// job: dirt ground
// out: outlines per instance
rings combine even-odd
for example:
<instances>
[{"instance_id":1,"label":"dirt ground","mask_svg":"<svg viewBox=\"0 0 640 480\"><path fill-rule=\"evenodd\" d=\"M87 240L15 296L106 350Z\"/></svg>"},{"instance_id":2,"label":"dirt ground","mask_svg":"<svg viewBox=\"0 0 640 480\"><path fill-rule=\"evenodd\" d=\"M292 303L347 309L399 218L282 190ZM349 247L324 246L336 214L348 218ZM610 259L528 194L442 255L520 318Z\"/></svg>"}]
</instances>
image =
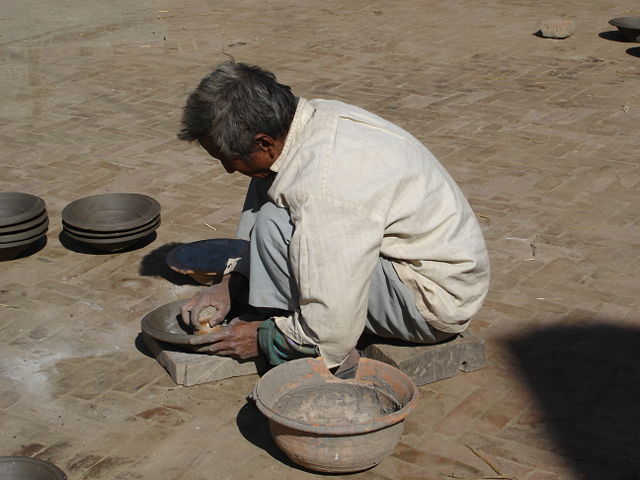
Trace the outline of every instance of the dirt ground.
<instances>
[{"instance_id":1,"label":"dirt ground","mask_svg":"<svg viewBox=\"0 0 640 480\"><path fill-rule=\"evenodd\" d=\"M158 259L175 244L233 235L247 179L226 173L195 147L175 138L185 96L214 65L230 57L272 70L301 97L340 99L369 109L409 130L435 153L465 192L484 229L492 261L492 287L482 311L472 320L472 330L487 340L488 364L484 369L421 387L420 405L409 418L400 444L377 468L347 477L377 480L513 478L519 480L639 478L640 370L636 356L639 342L640 194L640 43L623 42L607 21L616 16L640 16L637 0L596 0L324 1L184 1L6 0L0 13L0 191L25 191L45 198L51 222L46 245L25 257L0 264L0 455L28 455L53 461L72 479L300 479L318 476L292 466L271 442L265 421L245 399L258 377L249 376L193 387L177 387L158 363L139 350L137 340L141 315L162 304L190 296L200 287L169 273ZM73 199L104 192L139 192L154 196L162 204L162 224L154 241L123 253L97 255L61 244L61 209ZM564 41L534 36L541 21L551 17L574 19L577 33Z\"/></svg>"}]
</instances>

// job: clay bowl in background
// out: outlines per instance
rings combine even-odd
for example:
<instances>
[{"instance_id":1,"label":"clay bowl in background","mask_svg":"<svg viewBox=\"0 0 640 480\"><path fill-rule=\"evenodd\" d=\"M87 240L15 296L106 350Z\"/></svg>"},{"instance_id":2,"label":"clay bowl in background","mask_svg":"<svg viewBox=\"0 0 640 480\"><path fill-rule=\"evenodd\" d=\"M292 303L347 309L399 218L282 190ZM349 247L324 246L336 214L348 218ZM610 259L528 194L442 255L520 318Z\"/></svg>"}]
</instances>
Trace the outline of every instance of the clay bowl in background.
<instances>
[{"instance_id":1,"label":"clay bowl in background","mask_svg":"<svg viewBox=\"0 0 640 480\"><path fill-rule=\"evenodd\" d=\"M112 232L112 231L95 232L93 231L76 229L63 223L63 230L75 237L86 239L90 241L92 239L104 239L119 238L137 235L141 233L157 230L156 229L160 226L161 222L160 214L154 220L140 227L131 229Z\"/></svg>"},{"instance_id":2,"label":"clay bowl in background","mask_svg":"<svg viewBox=\"0 0 640 480\"><path fill-rule=\"evenodd\" d=\"M230 258L246 257L248 254L249 242L239 239L208 239L181 245L170 251L166 258L167 265L173 270L182 274L188 275L197 282L206 285L211 285L221 278Z\"/></svg>"},{"instance_id":3,"label":"clay bowl in background","mask_svg":"<svg viewBox=\"0 0 640 480\"><path fill-rule=\"evenodd\" d=\"M609 24L616 27L620 31L622 35L627 41L636 42L640 42L640 17L619 17L610 20Z\"/></svg>"},{"instance_id":4,"label":"clay bowl in background","mask_svg":"<svg viewBox=\"0 0 640 480\"><path fill-rule=\"evenodd\" d=\"M124 229L119 228L111 230L95 230L80 228L69 224L62 219L62 227L66 230L79 235L91 236L93 235L97 236L108 235L119 235L123 236L137 233L150 227L160 219L160 215L158 215L151 220L143 224Z\"/></svg>"},{"instance_id":5,"label":"clay bowl in background","mask_svg":"<svg viewBox=\"0 0 640 480\"><path fill-rule=\"evenodd\" d=\"M39 241L46 236L46 232L35 237L30 238L20 241L0 244L0 261L4 261L11 260L15 258L30 247L30 246Z\"/></svg>"},{"instance_id":6,"label":"clay bowl in background","mask_svg":"<svg viewBox=\"0 0 640 480\"><path fill-rule=\"evenodd\" d=\"M112 193L90 196L76 200L67 205L62 212L62 219L65 224L79 230L87 230L95 232L114 232L131 229L138 228L150 222L160 214L160 204L154 199L146 195L131 193Z\"/></svg>"},{"instance_id":7,"label":"clay bowl in background","mask_svg":"<svg viewBox=\"0 0 640 480\"><path fill-rule=\"evenodd\" d=\"M17 224L30 221L43 214L46 208L44 200L39 197L27 193L17 192L0 192L0 227L11 227Z\"/></svg>"},{"instance_id":8,"label":"clay bowl in background","mask_svg":"<svg viewBox=\"0 0 640 480\"><path fill-rule=\"evenodd\" d=\"M39 197L30 194L18 192L0 192L0 261L12 260L30 247L34 243L40 240L46 235L49 222L44 201Z\"/></svg>"},{"instance_id":9,"label":"clay bowl in background","mask_svg":"<svg viewBox=\"0 0 640 480\"><path fill-rule=\"evenodd\" d=\"M48 228L49 222L48 218L46 216L43 222L25 230L18 231L10 233L4 233L0 234L0 246L5 243L10 243L17 242L31 238L34 238L46 233Z\"/></svg>"},{"instance_id":10,"label":"clay bowl in background","mask_svg":"<svg viewBox=\"0 0 640 480\"><path fill-rule=\"evenodd\" d=\"M60 469L51 463L35 458L20 456L5 456L0 458L0 480L66 480L68 476Z\"/></svg>"},{"instance_id":11,"label":"clay bowl in background","mask_svg":"<svg viewBox=\"0 0 640 480\"><path fill-rule=\"evenodd\" d=\"M355 379L337 379L326 367L322 358L306 358L290 361L275 367L264 375L257 383L253 394L257 407L268 419L271 434L279 448L294 462L306 468L323 472L338 473L361 471L373 467L392 451L400 438L404 427L404 420L417 404L418 390L412 380L400 370L385 363L365 358L360 359Z\"/></svg>"},{"instance_id":12,"label":"clay bowl in background","mask_svg":"<svg viewBox=\"0 0 640 480\"><path fill-rule=\"evenodd\" d=\"M0 227L0 235L17 233L29 230L39 225L49 217L46 210L32 219L22 222L14 224L7 226Z\"/></svg>"},{"instance_id":13,"label":"clay bowl in background","mask_svg":"<svg viewBox=\"0 0 640 480\"><path fill-rule=\"evenodd\" d=\"M113 237L99 238L80 236L63 229L63 234L72 240L102 251L109 252L114 252L126 249L141 241L145 238L154 233L160 222L143 231L132 235L117 236Z\"/></svg>"}]
</instances>

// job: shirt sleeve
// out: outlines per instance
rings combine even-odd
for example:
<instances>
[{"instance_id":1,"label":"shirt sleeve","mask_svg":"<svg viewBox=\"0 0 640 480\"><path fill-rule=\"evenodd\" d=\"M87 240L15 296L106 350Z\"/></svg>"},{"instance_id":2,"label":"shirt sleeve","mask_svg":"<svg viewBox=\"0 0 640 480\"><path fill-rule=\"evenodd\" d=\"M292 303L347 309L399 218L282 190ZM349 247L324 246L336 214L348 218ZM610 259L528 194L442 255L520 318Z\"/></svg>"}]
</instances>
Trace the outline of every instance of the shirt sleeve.
<instances>
[{"instance_id":1,"label":"shirt sleeve","mask_svg":"<svg viewBox=\"0 0 640 480\"><path fill-rule=\"evenodd\" d=\"M365 326L371 277L378 258L384 230L383 219L373 215L362 206L349 204L324 195L307 194L289 200L290 213L294 226L294 231L289 248L289 258L293 275L299 290L299 310L288 317L279 317L275 319L278 328L297 343L317 345L320 353L329 368L340 365L356 344Z\"/></svg>"}]
</instances>

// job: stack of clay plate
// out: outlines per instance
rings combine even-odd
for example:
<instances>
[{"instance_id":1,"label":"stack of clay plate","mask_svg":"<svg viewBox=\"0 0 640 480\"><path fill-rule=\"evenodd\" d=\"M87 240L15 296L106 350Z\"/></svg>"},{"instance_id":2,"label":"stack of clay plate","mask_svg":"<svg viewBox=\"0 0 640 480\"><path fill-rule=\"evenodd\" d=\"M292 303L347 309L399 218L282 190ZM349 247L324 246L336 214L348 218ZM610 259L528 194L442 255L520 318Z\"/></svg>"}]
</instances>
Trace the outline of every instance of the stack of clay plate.
<instances>
[{"instance_id":1,"label":"stack of clay plate","mask_svg":"<svg viewBox=\"0 0 640 480\"><path fill-rule=\"evenodd\" d=\"M18 192L0 192L0 260L7 260L12 259L19 255L31 245L45 237L49 223L44 200L39 197L30 194Z\"/></svg>"},{"instance_id":2,"label":"stack of clay plate","mask_svg":"<svg viewBox=\"0 0 640 480\"><path fill-rule=\"evenodd\" d=\"M96 195L76 200L67 205L62 212L63 233L70 239L100 250L112 252L128 248L144 239L153 233L160 226L160 204L154 199L146 195L129 193L118 193Z\"/></svg>"},{"instance_id":3,"label":"stack of clay plate","mask_svg":"<svg viewBox=\"0 0 640 480\"><path fill-rule=\"evenodd\" d=\"M616 27L627 42L640 42L640 17L620 17L609 20L609 24Z\"/></svg>"}]
</instances>

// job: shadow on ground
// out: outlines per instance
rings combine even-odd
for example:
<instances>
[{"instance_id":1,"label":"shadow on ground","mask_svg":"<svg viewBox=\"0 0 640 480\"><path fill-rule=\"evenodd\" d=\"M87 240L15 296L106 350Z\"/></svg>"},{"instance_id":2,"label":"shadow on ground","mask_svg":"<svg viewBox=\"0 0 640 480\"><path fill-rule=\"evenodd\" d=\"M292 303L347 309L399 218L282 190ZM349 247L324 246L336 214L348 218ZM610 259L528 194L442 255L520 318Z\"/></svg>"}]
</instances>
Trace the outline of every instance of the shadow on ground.
<instances>
[{"instance_id":1,"label":"shadow on ground","mask_svg":"<svg viewBox=\"0 0 640 480\"><path fill-rule=\"evenodd\" d=\"M607 40L619 42L623 42L627 43L629 42L623 35L620 31L616 30L611 30L613 31L607 31L599 33L599 37Z\"/></svg>"},{"instance_id":2,"label":"shadow on ground","mask_svg":"<svg viewBox=\"0 0 640 480\"><path fill-rule=\"evenodd\" d=\"M637 479L640 465L640 365L638 353L640 349L640 328L624 328L602 323L585 326L559 326L527 334L509 341L508 345L524 373L525 378L544 412L549 432L562 450L562 454L572 463L578 478L630 480Z\"/></svg>"},{"instance_id":3,"label":"shadow on ground","mask_svg":"<svg viewBox=\"0 0 640 480\"><path fill-rule=\"evenodd\" d=\"M236 419L236 423L241 434L251 443L264 450L275 459L285 464L294 468L301 469L301 468L289 460L287 456L278 448L271 436L269 429L268 421L260 412L253 402L249 401L239 411Z\"/></svg>"},{"instance_id":4,"label":"shadow on ground","mask_svg":"<svg viewBox=\"0 0 640 480\"><path fill-rule=\"evenodd\" d=\"M640 57L640 47L634 47L627 49L625 52L631 56Z\"/></svg>"},{"instance_id":5,"label":"shadow on ground","mask_svg":"<svg viewBox=\"0 0 640 480\"><path fill-rule=\"evenodd\" d=\"M327 476L336 477L345 474L338 474L313 471L296 464L289 459L278 447L275 443L270 433L269 428L268 421L260 412L252 401L248 401L239 411L236 420L238 428L242 435L251 443L264 450L275 459L292 468L318 476Z\"/></svg>"},{"instance_id":6,"label":"shadow on ground","mask_svg":"<svg viewBox=\"0 0 640 480\"><path fill-rule=\"evenodd\" d=\"M89 244L76 240L70 237L63 231L59 234L58 238L61 244L67 249L76 253L95 255L110 255L128 252L140 249L152 243L156 240L157 236L155 232L134 241L129 244L124 248L120 248L115 250L104 250L94 247Z\"/></svg>"},{"instance_id":7,"label":"shadow on ground","mask_svg":"<svg viewBox=\"0 0 640 480\"><path fill-rule=\"evenodd\" d=\"M176 242L165 244L155 249L143 257L140 264L139 273L142 276L146 276L161 277L174 284L179 286L184 285L202 285L191 278L190 276L181 274L168 267L166 260L167 255L174 249L185 244Z\"/></svg>"},{"instance_id":8,"label":"shadow on ground","mask_svg":"<svg viewBox=\"0 0 640 480\"><path fill-rule=\"evenodd\" d=\"M5 250L0 250L0 262L7 262L24 258L28 257L37 253L43 249L47 244L47 239L46 235L26 247L16 247ZM16 249L19 253L15 254ZM15 250L12 252L10 251Z\"/></svg>"}]
</instances>

